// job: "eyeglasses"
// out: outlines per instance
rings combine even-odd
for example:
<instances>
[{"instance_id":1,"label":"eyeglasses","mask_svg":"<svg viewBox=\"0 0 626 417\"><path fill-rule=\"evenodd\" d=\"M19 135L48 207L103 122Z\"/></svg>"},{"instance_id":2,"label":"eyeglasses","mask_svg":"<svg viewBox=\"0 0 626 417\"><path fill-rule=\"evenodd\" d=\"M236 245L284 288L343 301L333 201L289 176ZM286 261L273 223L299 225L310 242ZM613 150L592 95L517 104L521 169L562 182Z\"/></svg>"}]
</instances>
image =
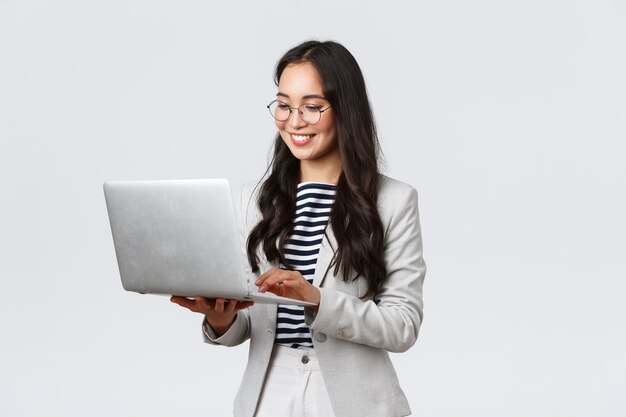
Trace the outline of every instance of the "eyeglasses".
<instances>
[{"instance_id":1,"label":"eyeglasses","mask_svg":"<svg viewBox=\"0 0 626 417\"><path fill-rule=\"evenodd\" d=\"M285 103L278 100L274 100L266 107L269 109L270 113L277 121L282 122L288 120L291 116L292 110L297 110L300 117L305 123L312 125L316 124L320 121L322 113L333 106L329 106L323 109L318 106L311 104L303 104L297 108L291 107Z\"/></svg>"}]
</instances>

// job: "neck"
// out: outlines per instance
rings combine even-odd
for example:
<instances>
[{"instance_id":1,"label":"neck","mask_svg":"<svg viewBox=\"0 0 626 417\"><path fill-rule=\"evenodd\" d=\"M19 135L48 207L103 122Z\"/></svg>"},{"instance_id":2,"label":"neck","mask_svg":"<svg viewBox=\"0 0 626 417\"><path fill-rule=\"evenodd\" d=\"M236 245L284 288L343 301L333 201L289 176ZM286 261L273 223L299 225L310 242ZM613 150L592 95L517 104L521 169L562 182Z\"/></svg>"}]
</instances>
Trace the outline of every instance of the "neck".
<instances>
[{"instance_id":1,"label":"neck","mask_svg":"<svg viewBox=\"0 0 626 417\"><path fill-rule=\"evenodd\" d=\"M320 161L300 160L300 182L316 182L332 184L337 184L342 171L342 166L340 157L332 160Z\"/></svg>"}]
</instances>

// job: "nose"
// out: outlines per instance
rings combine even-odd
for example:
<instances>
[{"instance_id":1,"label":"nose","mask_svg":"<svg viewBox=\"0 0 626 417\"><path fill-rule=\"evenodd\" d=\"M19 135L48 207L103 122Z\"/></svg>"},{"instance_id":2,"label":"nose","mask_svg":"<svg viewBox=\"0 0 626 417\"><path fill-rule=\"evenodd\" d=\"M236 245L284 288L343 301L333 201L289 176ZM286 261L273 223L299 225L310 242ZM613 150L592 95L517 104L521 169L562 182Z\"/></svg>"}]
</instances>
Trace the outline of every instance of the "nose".
<instances>
[{"instance_id":1,"label":"nose","mask_svg":"<svg viewBox=\"0 0 626 417\"><path fill-rule=\"evenodd\" d=\"M305 126L309 124L304 121L299 113L299 109L293 109L290 115L288 120L288 124L291 128L296 129L297 129Z\"/></svg>"}]
</instances>

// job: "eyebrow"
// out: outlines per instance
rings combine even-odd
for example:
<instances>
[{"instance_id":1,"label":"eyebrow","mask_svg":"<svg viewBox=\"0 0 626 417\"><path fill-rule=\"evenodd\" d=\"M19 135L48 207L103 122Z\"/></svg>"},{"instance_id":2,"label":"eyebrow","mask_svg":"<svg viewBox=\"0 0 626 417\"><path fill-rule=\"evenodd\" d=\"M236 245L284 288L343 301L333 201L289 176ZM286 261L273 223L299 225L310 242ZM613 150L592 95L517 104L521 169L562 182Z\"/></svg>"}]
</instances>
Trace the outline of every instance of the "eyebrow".
<instances>
[{"instance_id":1,"label":"eyebrow","mask_svg":"<svg viewBox=\"0 0 626 417\"><path fill-rule=\"evenodd\" d=\"M321 95L317 94L307 94L309 95L305 95L301 98L306 99L308 99L315 98L327 100L326 98ZM279 92L275 95L287 98L291 98L286 94L281 92Z\"/></svg>"}]
</instances>

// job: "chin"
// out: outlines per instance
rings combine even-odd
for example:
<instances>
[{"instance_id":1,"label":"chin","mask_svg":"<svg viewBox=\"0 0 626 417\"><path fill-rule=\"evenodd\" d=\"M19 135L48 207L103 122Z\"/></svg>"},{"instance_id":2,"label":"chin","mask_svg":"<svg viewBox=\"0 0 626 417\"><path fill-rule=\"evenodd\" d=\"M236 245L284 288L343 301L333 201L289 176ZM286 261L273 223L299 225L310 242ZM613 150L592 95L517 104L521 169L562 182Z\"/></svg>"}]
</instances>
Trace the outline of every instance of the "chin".
<instances>
[{"instance_id":1,"label":"chin","mask_svg":"<svg viewBox=\"0 0 626 417\"><path fill-rule=\"evenodd\" d=\"M292 154L296 159L301 160L305 160L312 159L312 158L309 152L305 152L299 151L297 148L296 150L290 149Z\"/></svg>"}]
</instances>

